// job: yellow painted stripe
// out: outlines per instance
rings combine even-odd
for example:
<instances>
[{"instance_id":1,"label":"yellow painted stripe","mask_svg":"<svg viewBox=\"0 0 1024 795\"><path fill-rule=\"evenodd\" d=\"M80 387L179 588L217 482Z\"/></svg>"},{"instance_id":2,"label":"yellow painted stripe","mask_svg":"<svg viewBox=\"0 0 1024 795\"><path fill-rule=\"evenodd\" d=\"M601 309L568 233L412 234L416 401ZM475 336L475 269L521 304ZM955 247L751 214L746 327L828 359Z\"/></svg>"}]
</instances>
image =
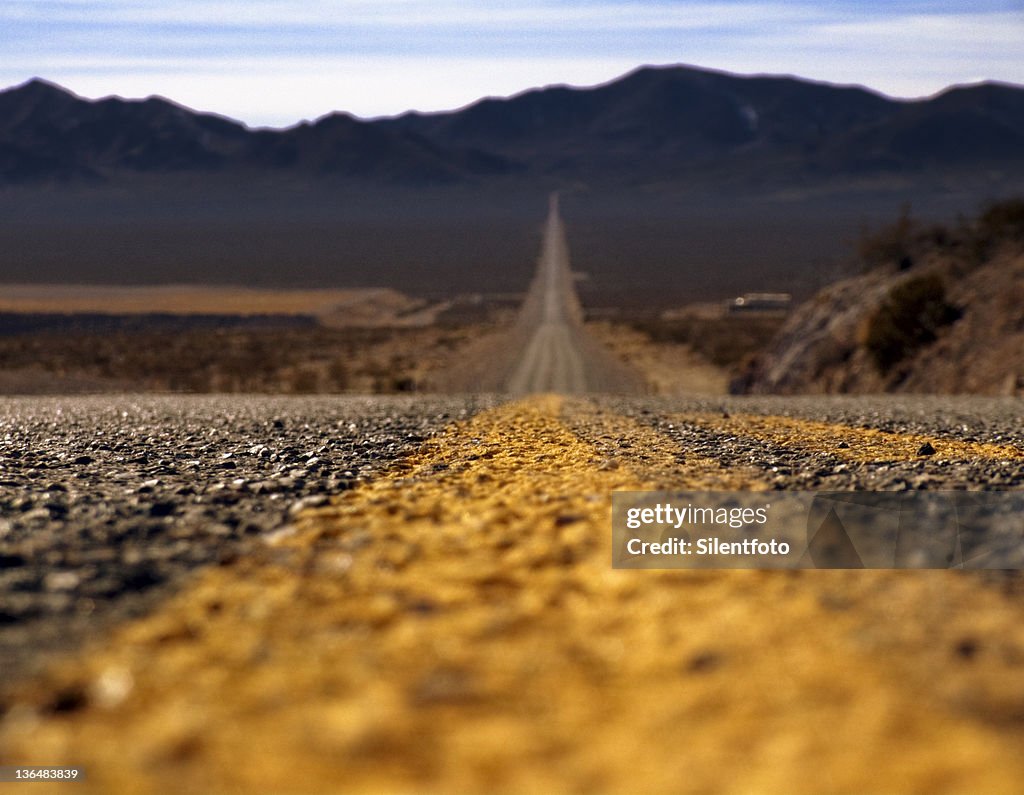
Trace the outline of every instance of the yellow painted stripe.
<instances>
[{"instance_id":1,"label":"yellow painted stripe","mask_svg":"<svg viewBox=\"0 0 1024 795\"><path fill-rule=\"evenodd\" d=\"M1021 747L1023 608L953 572L653 572L610 569L609 495L612 490L671 485L700 488L757 487L755 482L677 450L671 442L627 419L552 397L501 407L454 426L386 477L346 494L337 504L306 514L258 557L204 572L188 590L85 655L20 688L0 730L3 758L21 763L86 765L91 780L75 792L791 792L1017 792L1024 775ZM568 429L581 423L590 429L584 438ZM54 703L82 706L53 714Z\"/></svg>"},{"instance_id":2,"label":"yellow painted stripe","mask_svg":"<svg viewBox=\"0 0 1024 795\"><path fill-rule=\"evenodd\" d=\"M849 461L863 462L915 460L921 458L919 451L924 444L930 443L936 452L930 458L935 461L967 461L979 459L1012 460L1024 458L1024 450L1015 446L960 441L946 437L928 435L892 433L877 429L772 415L736 414L728 416L707 413L678 415L674 418L680 422L689 422L715 431L758 439L790 448L831 454ZM840 447L843 442L849 447Z\"/></svg>"}]
</instances>

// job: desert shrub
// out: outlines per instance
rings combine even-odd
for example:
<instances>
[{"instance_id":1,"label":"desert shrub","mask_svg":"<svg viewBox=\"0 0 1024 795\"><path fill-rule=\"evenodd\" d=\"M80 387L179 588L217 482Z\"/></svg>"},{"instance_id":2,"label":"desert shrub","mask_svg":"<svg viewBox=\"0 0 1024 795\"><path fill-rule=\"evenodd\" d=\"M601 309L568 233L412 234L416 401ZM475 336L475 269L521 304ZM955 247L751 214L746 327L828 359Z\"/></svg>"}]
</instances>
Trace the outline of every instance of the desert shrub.
<instances>
[{"instance_id":1,"label":"desert shrub","mask_svg":"<svg viewBox=\"0 0 1024 795\"><path fill-rule=\"evenodd\" d=\"M870 316L866 325L863 342L879 372L886 374L898 363L922 347L934 341L940 329L958 319L962 312L947 302L944 284L937 275L928 275L909 279L894 287L880 307Z\"/></svg>"},{"instance_id":2,"label":"desert shrub","mask_svg":"<svg viewBox=\"0 0 1024 795\"><path fill-rule=\"evenodd\" d=\"M745 358L760 351L774 337L787 318L780 314L751 314L742 316L726 315L721 317L707 318L692 316L668 320L657 318L645 318L632 322L632 327L644 333L653 341L687 345L706 360L718 366L727 368L740 365Z\"/></svg>"},{"instance_id":3,"label":"desert shrub","mask_svg":"<svg viewBox=\"0 0 1024 795\"><path fill-rule=\"evenodd\" d=\"M995 242L1007 240L1024 241L1024 198L1015 198L990 204L981 214L978 219L978 235L984 240Z\"/></svg>"},{"instance_id":4,"label":"desert shrub","mask_svg":"<svg viewBox=\"0 0 1024 795\"><path fill-rule=\"evenodd\" d=\"M327 369L328 386L331 392L343 391L347 388L349 380L349 370L345 362L342 358L338 357L330 360Z\"/></svg>"},{"instance_id":5,"label":"desert shrub","mask_svg":"<svg viewBox=\"0 0 1024 795\"><path fill-rule=\"evenodd\" d=\"M385 393L417 388L413 374L418 371L419 351L428 349L429 340L422 329L356 328L266 328L224 329L203 327L170 330L144 329L112 332L67 330L11 335L0 333L0 369L36 368L60 375L108 378L132 384L132 388L192 392L249 392L278 393L340 392L352 389L375 388ZM394 348L401 348L403 354L380 360Z\"/></svg>"},{"instance_id":6,"label":"desert shrub","mask_svg":"<svg viewBox=\"0 0 1024 795\"><path fill-rule=\"evenodd\" d=\"M311 394L317 392L320 382L320 376L318 371L314 368L310 366L301 366L294 369L288 382L289 391L294 394Z\"/></svg>"},{"instance_id":7,"label":"desert shrub","mask_svg":"<svg viewBox=\"0 0 1024 795\"><path fill-rule=\"evenodd\" d=\"M990 260L997 250L1007 243L1019 245L1024 244L1024 198L1016 198L989 203L976 218L969 222L962 222L968 264L973 268L983 265Z\"/></svg>"},{"instance_id":8,"label":"desert shrub","mask_svg":"<svg viewBox=\"0 0 1024 795\"><path fill-rule=\"evenodd\" d=\"M904 271L912 266L914 237L917 230L916 224L910 216L909 205L903 205L898 220L873 232L862 231L858 247L858 255L866 270L897 262Z\"/></svg>"},{"instance_id":9,"label":"desert shrub","mask_svg":"<svg viewBox=\"0 0 1024 795\"><path fill-rule=\"evenodd\" d=\"M898 220L875 231L862 230L857 250L864 271L868 272L883 266L906 272L935 252L954 255L965 250L974 255L972 248L977 250L977 237L976 226L961 218L958 223L951 226L939 223L923 224L910 217L909 206L904 205Z\"/></svg>"}]
</instances>

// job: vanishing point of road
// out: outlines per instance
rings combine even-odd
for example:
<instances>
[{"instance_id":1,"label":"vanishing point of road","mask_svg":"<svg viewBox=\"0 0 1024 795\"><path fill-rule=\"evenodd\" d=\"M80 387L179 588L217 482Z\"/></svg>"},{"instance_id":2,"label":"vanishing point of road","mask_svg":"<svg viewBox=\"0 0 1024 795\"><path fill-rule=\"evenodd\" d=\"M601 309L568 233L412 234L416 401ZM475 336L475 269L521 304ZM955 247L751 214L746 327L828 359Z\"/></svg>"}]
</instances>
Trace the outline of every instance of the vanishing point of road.
<instances>
[{"instance_id":1,"label":"vanishing point of road","mask_svg":"<svg viewBox=\"0 0 1024 795\"><path fill-rule=\"evenodd\" d=\"M1021 401L971 398L664 399L593 393L596 364L581 325L557 209L553 206L534 292L523 311L535 324L507 381L509 395L358 398L115 396L0 401L0 652L10 674L0 693L0 765L80 765L89 778L77 785L32 784L33 792L159 793L342 792L561 792L1018 793L1024 773L1024 586L1014 573L951 571L629 571L610 568L610 494L617 490L1021 488L1024 484Z\"/></svg>"}]
</instances>

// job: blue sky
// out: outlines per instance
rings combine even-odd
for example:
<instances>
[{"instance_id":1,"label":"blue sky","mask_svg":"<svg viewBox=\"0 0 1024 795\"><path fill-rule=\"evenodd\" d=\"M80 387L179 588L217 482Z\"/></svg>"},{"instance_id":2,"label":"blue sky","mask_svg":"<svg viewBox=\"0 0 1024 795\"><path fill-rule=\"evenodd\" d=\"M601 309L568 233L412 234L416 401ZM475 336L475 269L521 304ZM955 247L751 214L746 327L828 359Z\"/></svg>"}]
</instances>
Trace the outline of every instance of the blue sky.
<instances>
[{"instance_id":1,"label":"blue sky","mask_svg":"<svg viewBox=\"0 0 1024 795\"><path fill-rule=\"evenodd\" d=\"M193 108L221 113L254 125L285 126L338 109L369 117L407 111L457 108L485 95L508 95L536 86L558 83L593 86L644 64L685 63L741 73L781 73L840 83L862 84L897 97L927 96L951 84L992 79L1024 84L1024 0L780 2L776 0L533 0L515 3L498 0L175 0L1 0L0 5L0 86L11 86L38 75L88 97L162 95Z\"/></svg>"}]
</instances>

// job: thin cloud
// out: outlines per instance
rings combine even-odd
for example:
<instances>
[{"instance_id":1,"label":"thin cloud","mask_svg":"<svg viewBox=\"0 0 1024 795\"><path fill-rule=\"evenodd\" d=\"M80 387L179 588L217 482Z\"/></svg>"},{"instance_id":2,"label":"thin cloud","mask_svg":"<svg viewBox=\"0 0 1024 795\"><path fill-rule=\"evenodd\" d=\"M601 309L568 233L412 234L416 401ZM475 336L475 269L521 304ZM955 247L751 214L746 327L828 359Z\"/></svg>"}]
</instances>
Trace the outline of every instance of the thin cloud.
<instances>
[{"instance_id":1,"label":"thin cloud","mask_svg":"<svg viewBox=\"0 0 1024 795\"><path fill-rule=\"evenodd\" d=\"M390 0L386 3L366 0L339 0L314 5L276 0L249 0L242 2L215 0L170 3L110 1L101 3L84 0L58 3L9 0L0 10L0 19L88 25L170 25L244 27L299 26L320 27L380 26L406 28L447 28L451 27L502 28L512 25L526 29L542 28L555 24L581 29L627 26L636 29L688 29L721 25L742 25L771 17L797 19L819 16L811 6L765 2L716 2L680 5L675 3L595 2L584 6L553 2L510 5L492 0L481 2L429 2L425 0Z\"/></svg>"},{"instance_id":2,"label":"thin cloud","mask_svg":"<svg viewBox=\"0 0 1024 795\"><path fill-rule=\"evenodd\" d=\"M986 44L990 47L1011 46L1019 56L1024 57L1024 11L959 14L900 15L883 19L834 22L816 25L814 29L825 35L849 42L891 43L900 47L951 46Z\"/></svg>"}]
</instances>

